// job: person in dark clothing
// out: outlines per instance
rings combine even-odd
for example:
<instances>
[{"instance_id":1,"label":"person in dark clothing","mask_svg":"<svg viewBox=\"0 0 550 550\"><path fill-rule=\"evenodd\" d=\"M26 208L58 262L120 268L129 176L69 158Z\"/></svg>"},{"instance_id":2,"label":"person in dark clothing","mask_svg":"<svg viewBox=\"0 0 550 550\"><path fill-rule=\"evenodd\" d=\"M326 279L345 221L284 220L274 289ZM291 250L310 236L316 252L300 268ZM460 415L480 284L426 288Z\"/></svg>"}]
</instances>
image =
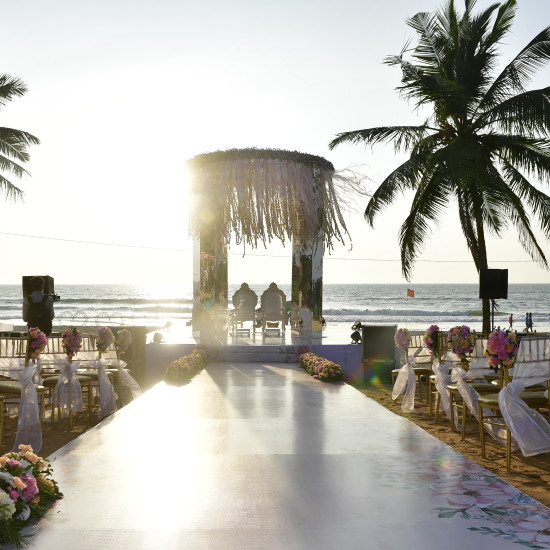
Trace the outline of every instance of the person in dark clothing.
<instances>
[{"instance_id":1,"label":"person in dark clothing","mask_svg":"<svg viewBox=\"0 0 550 550\"><path fill-rule=\"evenodd\" d=\"M27 324L27 328L38 328L48 336L49 336L52 330L52 321L55 316L52 297L43 293L45 283L42 277L37 276L31 279L31 284L33 291L30 295L25 297L23 301L23 319Z\"/></svg>"}]
</instances>

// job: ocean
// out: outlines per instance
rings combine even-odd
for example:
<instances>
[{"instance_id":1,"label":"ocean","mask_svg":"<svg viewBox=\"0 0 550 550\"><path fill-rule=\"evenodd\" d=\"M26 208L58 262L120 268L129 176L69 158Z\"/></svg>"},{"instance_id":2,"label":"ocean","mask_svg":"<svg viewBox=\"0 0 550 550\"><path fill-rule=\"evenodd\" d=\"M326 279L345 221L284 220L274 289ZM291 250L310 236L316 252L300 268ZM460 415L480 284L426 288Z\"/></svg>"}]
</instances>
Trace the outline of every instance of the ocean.
<instances>
[{"instance_id":1,"label":"ocean","mask_svg":"<svg viewBox=\"0 0 550 550\"><path fill-rule=\"evenodd\" d=\"M481 302L478 298L478 284L447 285L423 284L412 287L415 293L414 299L407 297L407 287L403 285L367 284L352 284L340 285L330 284L323 287L323 314L327 324L352 324L357 321L367 324L390 324L415 330L425 330L430 324L438 324L443 330L458 324L465 324L476 330L481 330ZM55 304L56 318L53 326L77 326L126 325L163 326L169 321L176 326L192 318L192 286L78 285L56 285L56 292L62 299ZM521 331L525 325L525 312L532 312L535 331L550 331L550 284L509 284L507 300L498 300L495 312L495 326L508 327L508 316L513 312L515 320L514 328ZM22 326L21 310L22 294L20 285L0 285L0 322ZM267 285L249 285L260 296ZM238 288L240 284L233 284L228 286L230 297ZM290 285L280 285L281 289L290 297Z\"/></svg>"}]
</instances>

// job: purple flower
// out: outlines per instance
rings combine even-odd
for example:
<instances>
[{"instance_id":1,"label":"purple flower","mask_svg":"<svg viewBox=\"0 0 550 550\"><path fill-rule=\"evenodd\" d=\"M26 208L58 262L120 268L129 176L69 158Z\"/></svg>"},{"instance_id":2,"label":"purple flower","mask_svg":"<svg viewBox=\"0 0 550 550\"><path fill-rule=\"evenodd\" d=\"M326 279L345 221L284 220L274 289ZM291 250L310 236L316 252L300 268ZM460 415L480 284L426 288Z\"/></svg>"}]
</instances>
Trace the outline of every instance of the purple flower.
<instances>
[{"instance_id":1,"label":"purple flower","mask_svg":"<svg viewBox=\"0 0 550 550\"><path fill-rule=\"evenodd\" d=\"M37 495L39 491L35 477L32 475L22 475L21 479L27 486L21 493L21 497L25 502L29 502L31 500Z\"/></svg>"}]
</instances>

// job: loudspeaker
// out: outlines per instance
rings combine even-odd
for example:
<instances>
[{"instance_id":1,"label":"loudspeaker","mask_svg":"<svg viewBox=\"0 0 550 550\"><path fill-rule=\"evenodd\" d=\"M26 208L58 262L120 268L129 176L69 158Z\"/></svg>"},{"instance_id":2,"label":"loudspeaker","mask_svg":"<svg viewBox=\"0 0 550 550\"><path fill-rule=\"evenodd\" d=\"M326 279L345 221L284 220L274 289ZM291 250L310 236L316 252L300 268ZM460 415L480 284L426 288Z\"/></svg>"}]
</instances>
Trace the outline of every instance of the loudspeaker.
<instances>
[{"instance_id":1,"label":"loudspeaker","mask_svg":"<svg viewBox=\"0 0 550 550\"><path fill-rule=\"evenodd\" d=\"M507 299L508 287L508 269L480 269L479 297L481 299Z\"/></svg>"},{"instance_id":2,"label":"loudspeaker","mask_svg":"<svg viewBox=\"0 0 550 550\"><path fill-rule=\"evenodd\" d=\"M395 357L395 347L394 336L397 329L396 325L385 326L383 325L362 325L362 348L364 361L373 360L382 360L394 362Z\"/></svg>"},{"instance_id":3,"label":"loudspeaker","mask_svg":"<svg viewBox=\"0 0 550 550\"><path fill-rule=\"evenodd\" d=\"M44 294L49 295L55 295L54 282L54 278L46 275L41 278L43 278L45 283L44 290ZM35 276L23 276L22 278L23 296L25 297L29 295L33 292L31 284L31 279Z\"/></svg>"}]
</instances>

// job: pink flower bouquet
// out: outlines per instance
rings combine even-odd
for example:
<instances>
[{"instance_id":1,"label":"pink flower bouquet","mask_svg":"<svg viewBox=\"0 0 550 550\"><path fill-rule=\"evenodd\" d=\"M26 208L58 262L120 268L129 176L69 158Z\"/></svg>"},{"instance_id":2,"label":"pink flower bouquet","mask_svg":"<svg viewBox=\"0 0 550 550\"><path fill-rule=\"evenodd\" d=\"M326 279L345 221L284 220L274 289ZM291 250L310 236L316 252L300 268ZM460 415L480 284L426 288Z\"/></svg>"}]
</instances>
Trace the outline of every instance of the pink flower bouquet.
<instances>
[{"instance_id":1,"label":"pink flower bouquet","mask_svg":"<svg viewBox=\"0 0 550 550\"><path fill-rule=\"evenodd\" d=\"M81 347L83 338L81 333L76 327L72 327L63 332L62 336L63 340L63 348L68 357L70 358L74 357Z\"/></svg>"},{"instance_id":2,"label":"pink flower bouquet","mask_svg":"<svg viewBox=\"0 0 550 550\"><path fill-rule=\"evenodd\" d=\"M407 328L402 328L397 331L394 336L394 341L397 348L407 350L410 346L412 338Z\"/></svg>"},{"instance_id":3,"label":"pink flower bouquet","mask_svg":"<svg viewBox=\"0 0 550 550\"><path fill-rule=\"evenodd\" d=\"M462 360L466 358L466 355L473 351L474 342L474 338L470 331L469 327L465 325L460 326L455 326L448 331L448 345L450 350L454 353Z\"/></svg>"},{"instance_id":4,"label":"pink flower bouquet","mask_svg":"<svg viewBox=\"0 0 550 550\"><path fill-rule=\"evenodd\" d=\"M45 334L38 328L30 328L29 333L30 359L37 359L47 346L47 338Z\"/></svg>"},{"instance_id":5,"label":"pink flower bouquet","mask_svg":"<svg viewBox=\"0 0 550 550\"><path fill-rule=\"evenodd\" d=\"M490 367L497 371L499 367L509 367L514 363L519 349L519 345L516 333L506 331L498 330L491 333L489 336L484 354L488 359Z\"/></svg>"},{"instance_id":6,"label":"pink flower bouquet","mask_svg":"<svg viewBox=\"0 0 550 550\"><path fill-rule=\"evenodd\" d=\"M299 356L299 366L315 379L325 382L338 381L344 379L344 372L341 366L335 363L313 353L305 353Z\"/></svg>"},{"instance_id":7,"label":"pink flower bouquet","mask_svg":"<svg viewBox=\"0 0 550 550\"><path fill-rule=\"evenodd\" d=\"M439 330L440 330L438 325L431 325L427 330L424 335L424 344L430 353L434 354L438 352L438 340Z\"/></svg>"},{"instance_id":8,"label":"pink flower bouquet","mask_svg":"<svg viewBox=\"0 0 550 550\"><path fill-rule=\"evenodd\" d=\"M115 345L118 355L123 355L128 349L132 342L132 336L131 332L127 329L123 329L118 331L116 336Z\"/></svg>"},{"instance_id":9,"label":"pink flower bouquet","mask_svg":"<svg viewBox=\"0 0 550 550\"><path fill-rule=\"evenodd\" d=\"M30 521L35 521L42 516L47 508L53 501L62 497L57 484L51 477L51 467L49 462L35 454L31 446L27 445L19 445L19 451L6 453L0 457L0 546L10 543L20 547L28 542L20 532Z\"/></svg>"},{"instance_id":10,"label":"pink flower bouquet","mask_svg":"<svg viewBox=\"0 0 550 550\"><path fill-rule=\"evenodd\" d=\"M96 340L96 347L100 354L106 352L115 339L113 333L109 327L100 327L98 330L98 336Z\"/></svg>"}]
</instances>

